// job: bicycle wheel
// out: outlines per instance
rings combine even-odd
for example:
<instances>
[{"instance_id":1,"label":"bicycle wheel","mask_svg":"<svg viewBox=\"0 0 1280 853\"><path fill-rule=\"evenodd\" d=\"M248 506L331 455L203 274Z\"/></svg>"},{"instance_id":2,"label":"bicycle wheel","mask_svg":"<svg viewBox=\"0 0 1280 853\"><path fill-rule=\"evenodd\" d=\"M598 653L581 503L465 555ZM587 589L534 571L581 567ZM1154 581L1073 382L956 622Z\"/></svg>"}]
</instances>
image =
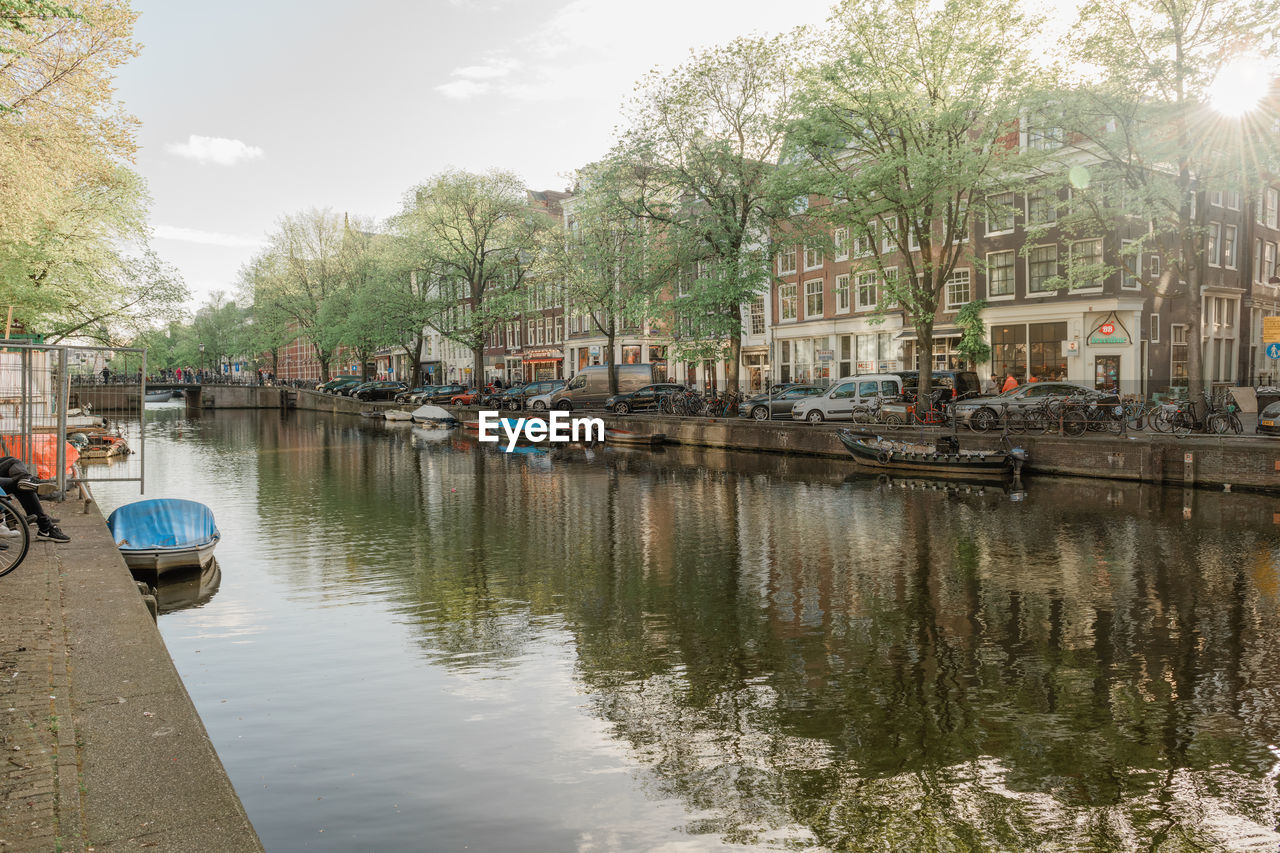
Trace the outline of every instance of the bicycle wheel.
<instances>
[{"instance_id":1,"label":"bicycle wheel","mask_svg":"<svg viewBox=\"0 0 1280 853\"><path fill-rule=\"evenodd\" d=\"M6 575L18 567L24 559L30 546L30 529L27 523L25 514L11 497L0 497L0 577Z\"/></svg>"},{"instance_id":2,"label":"bicycle wheel","mask_svg":"<svg viewBox=\"0 0 1280 853\"><path fill-rule=\"evenodd\" d=\"M1023 415L1023 420L1026 432L1032 434L1040 434L1046 432L1050 426L1050 422L1047 414L1043 409L1037 408L1025 411Z\"/></svg>"},{"instance_id":3,"label":"bicycle wheel","mask_svg":"<svg viewBox=\"0 0 1280 853\"><path fill-rule=\"evenodd\" d=\"M1016 434L1022 434L1026 432L1027 428L1025 413L1019 409L1014 409L1006 412L1007 429L1009 433Z\"/></svg>"},{"instance_id":4,"label":"bicycle wheel","mask_svg":"<svg viewBox=\"0 0 1280 853\"><path fill-rule=\"evenodd\" d=\"M1062 430L1064 434L1072 436L1078 436L1083 434L1087 429L1089 424L1089 420L1085 414L1078 410L1068 410L1063 412L1061 416Z\"/></svg>"},{"instance_id":5,"label":"bicycle wheel","mask_svg":"<svg viewBox=\"0 0 1280 853\"><path fill-rule=\"evenodd\" d=\"M1215 412L1209 415L1206 421L1206 431L1213 434L1221 435L1226 433L1229 427L1229 422L1224 414Z\"/></svg>"},{"instance_id":6,"label":"bicycle wheel","mask_svg":"<svg viewBox=\"0 0 1280 853\"><path fill-rule=\"evenodd\" d=\"M1177 437L1181 438L1187 436L1191 432L1193 424L1191 417L1182 412L1176 412L1171 419L1170 428L1171 432Z\"/></svg>"},{"instance_id":7,"label":"bicycle wheel","mask_svg":"<svg viewBox=\"0 0 1280 853\"><path fill-rule=\"evenodd\" d=\"M1235 411L1231 411L1228 416L1230 431L1238 436L1243 433L1243 424Z\"/></svg>"}]
</instances>

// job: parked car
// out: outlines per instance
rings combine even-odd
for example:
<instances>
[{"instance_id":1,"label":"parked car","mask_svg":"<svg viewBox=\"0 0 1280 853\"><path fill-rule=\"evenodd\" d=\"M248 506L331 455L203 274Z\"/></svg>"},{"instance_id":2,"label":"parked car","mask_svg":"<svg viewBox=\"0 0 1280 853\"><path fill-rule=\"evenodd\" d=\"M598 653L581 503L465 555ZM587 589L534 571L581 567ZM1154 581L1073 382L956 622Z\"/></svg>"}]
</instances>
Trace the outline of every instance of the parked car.
<instances>
[{"instance_id":1,"label":"parked car","mask_svg":"<svg viewBox=\"0 0 1280 853\"><path fill-rule=\"evenodd\" d=\"M552 408L567 410L600 407L611 395L607 365L585 367L567 383L566 387L552 394L551 403ZM625 364L612 366L617 378L618 393L629 392L654 383L653 364Z\"/></svg>"},{"instance_id":2,"label":"parked car","mask_svg":"<svg viewBox=\"0 0 1280 853\"><path fill-rule=\"evenodd\" d=\"M1261 410L1259 414L1259 421L1256 429L1256 433L1262 435L1280 435L1280 402L1275 402L1270 404Z\"/></svg>"},{"instance_id":3,"label":"parked car","mask_svg":"<svg viewBox=\"0 0 1280 853\"><path fill-rule=\"evenodd\" d=\"M435 386L428 392L424 393L417 402L423 403L442 404L447 404L453 397L466 391L467 387L462 384L451 384Z\"/></svg>"},{"instance_id":4,"label":"parked car","mask_svg":"<svg viewBox=\"0 0 1280 853\"><path fill-rule=\"evenodd\" d=\"M364 384L358 390L352 394L353 398L361 401L392 400L399 393L407 389L407 385L403 382L384 380Z\"/></svg>"},{"instance_id":5,"label":"parked car","mask_svg":"<svg viewBox=\"0 0 1280 853\"><path fill-rule=\"evenodd\" d=\"M981 382L977 374L971 371L944 370L932 372L932 389L945 388L950 389L951 393L949 399L945 399L944 402L979 396L981 392ZM919 371L899 371L897 375L902 378L905 397L914 400L919 383Z\"/></svg>"},{"instance_id":6,"label":"parked car","mask_svg":"<svg viewBox=\"0 0 1280 853\"><path fill-rule=\"evenodd\" d=\"M525 403L528 408L535 411L544 411L550 408L550 402L554 393L564 388L567 383L563 380L556 380L551 382L552 388L548 391L531 396L525 397Z\"/></svg>"},{"instance_id":7,"label":"parked car","mask_svg":"<svg viewBox=\"0 0 1280 853\"><path fill-rule=\"evenodd\" d=\"M536 380L519 387L519 393L521 408L528 408L531 398L556 391L564 387L566 383L562 380Z\"/></svg>"},{"instance_id":8,"label":"parked car","mask_svg":"<svg viewBox=\"0 0 1280 853\"><path fill-rule=\"evenodd\" d=\"M417 403L419 397L432 390L435 386L418 386L398 393L395 397L396 402L405 403Z\"/></svg>"},{"instance_id":9,"label":"parked car","mask_svg":"<svg viewBox=\"0 0 1280 853\"><path fill-rule=\"evenodd\" d=\"M328 393L339 393L342 388L360 384L364 381L361 377L351 376L339 376L317 386L317 390Z\"/></svg>"},{"instance_id":10,"label":"parked car","mask_svg":"<svg viewBox=\"0 0 1280 853\"><path fill-rule=\"evenodd\" d=\"M865 405L876 397L899 397L903 391L903 380L898 374L870 374L843 378L835 382L821 395L806 397L794 403L791 417L796 420L804 420L814 424L827 420L851 420L854 405Z\"/></svg>"},{"instance_id":11,"label":"parked car","mask_svg":"<svg viewBox=\"0 0 1280 853\"><path fill-rule=\"evenodd\" d=\"M668 394L685 391L684 386L674 383L659 383L641 387L631 392L623 393L607 398L604 405L606 410L620 415L638 411L653 411L658 409L662 397Z\"/></svg>"},{"instance_id":12,"label":"parked car","mask_svg":"<svg viewBox=\"0 0 1280 853\"><path fill-rule=\"evenodd\" d=\"M826 390L820 386L788 384L775 386L766 393L753 396L739 404L739 417L752 417L757 420L778 419L791 419L794 404L804 398L822 394Z\"/></svg>"},{"instance_id":13,"label":"parked car","mask_svg":"<svg viewBox=\"0 0 1280 853\"><path fill-rule=\"evenodd\" d=\"M1050 399L1070 399L1087 397L1096 393L1094 389L1076 383L1056 382L1038 382L1021 385L1001 394L962 400L954 406L953 411L957 421L979 431L989 429L998 423L1006 405L1011 410L1035 406L1046 402Z\"/></svg>"},{"instance_id":14,"label":"parked car","mask_svg":"<svg viewBox=\"0 0 1280 853\"><path fill-rule=\"evenodd\" d=\"M489 388L483 389L467 389L462 392L451 397L449 401L450 405L462 405L466 406L479 405L482 399L490 393Z\"/></svg>"}]
</instances>

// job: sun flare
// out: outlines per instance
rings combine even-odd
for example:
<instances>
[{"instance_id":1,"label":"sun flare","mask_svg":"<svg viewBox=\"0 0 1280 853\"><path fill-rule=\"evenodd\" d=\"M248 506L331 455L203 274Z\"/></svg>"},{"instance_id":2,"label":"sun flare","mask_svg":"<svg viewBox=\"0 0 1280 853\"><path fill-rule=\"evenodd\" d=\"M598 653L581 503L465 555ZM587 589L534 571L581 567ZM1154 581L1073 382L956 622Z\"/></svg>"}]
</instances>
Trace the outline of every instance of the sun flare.
<instances>
[{"instance_id":1,"label":"sun flare","mask_svg":"<svg viewBox=\"0 0 1280 853\"><path fill-rule=\"evenodd\" d=\"M1260 102L1268 90L1271 75L1264 62L1258 57L1246 56L1236 58L1221 68L1209 90L1209 102L1214 110L1227 117L1237 118L1253 110Z\"/></svg>"}]
</instances>

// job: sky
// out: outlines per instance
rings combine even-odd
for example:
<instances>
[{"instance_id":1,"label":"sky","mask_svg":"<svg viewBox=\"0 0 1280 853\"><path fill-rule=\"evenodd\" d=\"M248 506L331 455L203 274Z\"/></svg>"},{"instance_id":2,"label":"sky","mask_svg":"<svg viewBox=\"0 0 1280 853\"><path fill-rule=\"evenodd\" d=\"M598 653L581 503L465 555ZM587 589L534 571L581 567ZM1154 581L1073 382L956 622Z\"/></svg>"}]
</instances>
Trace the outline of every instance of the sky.
<instances>
[{"instance_id":1,"label":"sky","mask_svg":"<svg viewBox=\"0 0 1280 853\"><path fill-rule=\"evenodd\" d=\"M240 267L256 253L281 216L317 207L381 220L396 212L406 189L446 169L511 169L532 189L565 189L570 172L606 153L622 120L621 105L650 68L671 69L688 58L690 50L724 43L741 34L788 32L800 24L822 25L832 0L647 0L643 4L608 0L363 0L226 0L217 4L182 0L132 0L140 16L134 35L144 48L117 76L117 96L141 122L136 167L151 187L153 247L182 273L197 307L217 291L233 296Z\"/></svg>"}]
</instances>

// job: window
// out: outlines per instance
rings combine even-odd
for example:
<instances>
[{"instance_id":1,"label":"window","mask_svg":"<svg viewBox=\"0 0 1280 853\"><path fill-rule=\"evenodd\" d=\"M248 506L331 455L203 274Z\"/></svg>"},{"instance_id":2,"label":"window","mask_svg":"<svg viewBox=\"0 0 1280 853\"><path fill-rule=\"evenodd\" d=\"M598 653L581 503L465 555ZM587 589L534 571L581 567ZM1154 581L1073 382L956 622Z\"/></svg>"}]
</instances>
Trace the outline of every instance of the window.
<instances>
[{"instance_id":1,"label":"window","mask_svg":"<svg viewBox=\"0 0 1280 853\"><path fill-rule=\"evenodd\" d=\"M1262 281L1267 281L1276 274L1277 248L1277 244L1273 242L1268 242L1264 244L1264 252L1262 270Z\"/></svg>"},{"instance_id":2,"label":"window","mask_svg":"<svg viewBox=\"0 0 1280 853\"><path fill-rule=\"evenodd\" d=\"M920 235L918 230L914 228L908 228L908 250L913 252L917 251L921 248L919 240Z\"/></svg>"},{"instance_id":3,"label":"window","mask_svg":"<svg viewBox=\"0 0 1280 853\"><path fill-rule=\"evenodd\" d=\"M867 232L855 235L853 243L853 252L856 257L864 257L872 254L874 242L874 236L876 232L875 222L867 223Z\"/></svg>"},{"instance_id":4,"label":"window","mask_svg":"<svg viewBox=\"0 0 1280 853\"><path fill-rule=\"evenodd\" d=\"M819 269L823 263L823 253L820 247L813 247L806 244L804 251L805 270Z\"/></svg>"},{"instance_id":5,"label":"window","mask_svg":"<svg viewBox=\"0 0 1280 853\"><path fill-rule=\"evenodd\" d=\"M898 237L898 218L896 216L887 218L883 221L884 231L882 242L882 252L887 253L892 253L898 251L898 247L897 243Z\"/></svg>"},{"instance_id":6,"label":"window","mask_svg":"<svg viewBox=\"0 0 1280 853\"><path fill-rule=\"evenodd\" d=\"M897 308L896 289L898 278L898 271L897 267L890 267L883 270L884 279L882 292L883 306L886 310L893 310Z\"/></svg>"},{"instance_id":7,"label":"window","mask_svg":"<svg viewBox=\"0 0 1280 853\"><path fill-rule=\"evenodd\" d=\"M1029 375L1037 378L1041 381L1051 381L1057 378L1065 377L1067 368L1066 356L1062 353L1062 344L1067 338L1067 322L1052 322L1050 323L1032 323L1028 325L1028 362L1027 367Z\"/></svg>"},{"instance_id":8,"label":"window","mask_svg":"<svg viewBox=\"0 0 1280 853\"><path fill-rule=\"evenodd\" d=\"M1264 224L1273 229L1280 227L1280 190L1273 188L1267 188L1264 192Z\"/></svg>"},{"instance_id":9,"label":"window","mask_svg":"<svg viewBox=\"0 0 1280 853\"><path fill-rule=\"evenodd\" d=\"M1051 151L1062 147L1064 140L1063 128L1057 124L1052 116L1041 114L1031 114L1026 117L1024 122L1025 130L1023 142L1025 148L1046 151Z\"/></svg>"},{"instance_id":10,"label":"window","mask_svg":"<svg viewBox=\"0 0 1280 853\"><path fill-rule=\"evenodd\" d=\"M1237 226L1233 225L1223 225L1221 250L1222 258L1222 265L1227 268L1236 269L1236 258Z\"/></svg>"},{"instance_id":11,"label":"window","mask_svg":"<svg viewBox=\"0 0 1280 853\"><path fill-rule=\"evenodd\" d=\"M778 287L779 303L779 318L784 321L797 319L797 285L793 283L783 284Z\"/></svg>"},{"instance_id":12,"label":"window","mask_svg":"<svg viewBox=\"0 0 1280 853\"><path fill-rule=\"evenodd\" d=\"M986 231L988 235L1008 233L1014 230L1015 224L1015 211L1014 207L1015 197L1013 193L1002 193L989 198L986 222Z\"/></svg>"},{"instance_id":13,"label":"window","mask_svg":"<svg viewBox=\"0 0 1280 853\"><path fill-rule=\"evenodd\" d=\"M1174 323L1171 327L1170 369L1171 384L1175 386L1184 386L1188 384L1187 375L1188 326Z\"/></svg>"},{"instance_id":14,"label":"window","mask_svg":"<svg viewBox=\"0 0 1280 853\"><path fill-rule=\"evenodd\" d=\"M690 268L681 268L677 273L677 296L681 297L689 295L692 291L692 284L693 278Z\"/></svg>"},{"instance_id":15,"label":"window","mask_svg":"<svg viewBox=\"0 0 1280 853\"><path fill-rule=\"evenodd\" d=\"M1157 254L1151 254L1149 257L1149 262L1148 266L1149 274L1152 278L1157 278L1160 276L1161 264L1161 257Z\"/></svg>"},{"instance_id":16,"label":"window","mask_svg":"<svg viewBox=\"0 0 1280 853\"><path fill-rule=\"evenodd\" d=\"M1221 232L1221 224L1216 222L1209 222L1206 234L1206 259L1208 264L1215 267L1220 266L1220 252L1222 235Z\"/></svg>"},{"instance_id":17,"label":"window","mask_svg":"<svg viewBox=\"0 0 1280 853\"><path fill-rule=\"evenodd\" d=\"M1210 205L1221 207L1223 203L1223 194L1221 190L1210 190L1208 193L1208 200Z\"/></svg>"},{"instance_id":18,"label":"window","mask_svg":"<svg viewBox=\"0 0 1280 853\"><path fill-rule=\"evenodd\" d=\"M791 274L796 272L797 254L796 246L792 245L783 249L779 258L779 275Z\"/></svg>"},{"instance_id":19,"label":"window","mask_svg":"<svg viewBox=\"0 0 1280 853\"><path fill-rule=\"evenodd\" d=\"M765 322L764 299L764 295L759 295L752 302L750 306L750 313L751 335L763 335L765 332Z\"/></svg>"},{"instance_id":20,"label":"window","mask_svg":"<svg viewBox=\"0 0 1280 853\"><path fill-rule=\"evenodd\" d=\"M1004 252L988 253L987 258L988 296L1012 296L1015 291L1015 251L1005 251Z\"/></svg>"},{"instance_id":21,"label":"window","mask_svg":"<svg viewBox=\"0 0 1280 853\"><path fill-rule=\"evenodd\" d=\"M833 246L836 261L845 261L849 259L849 229L846 227L836 228L833 234Z\"/></svg>"},{"instance_id":22,"label":"window","mask_svg":"<svg viewBox=\"0 0 1280 853\"><path fill-rule=\"evenodd\" d=\"M878 300L878 286L876 272L865 272L858 275L856 298L858 310L870 310L876 307Z\"/></svg>"},{"instance_id":23,"label":"window","mask_svg":"<svg viewBox=\"0 0 1280 853\"><path fill-rule=\"evenodd\" d=\"M846 313L850 311L850 274L844 274L836 277L835 282L835 287L836 309L837 313Z\"/></svg>"},{"instance_id":24,"label":"window","mask_svg":"<svg viewBox=\"0 0 1280 853\"><path fill-rule=\"evenodd\" d=\"M1090 240L1074 241L1071 245L1072 284L1079 288L1102 288L1103 280L1099 273L1102 263L1102 239L1097 239Z\"/></svg>"},{"instance_id":25,"label":"window","mask_svg":"<svg viewBox=\"0 0 1280 853\"><path fill-rule=\"evenodd\" d=\"M1057 218L1057 195L1047 191L1036 192L1027 196L1027 224L1033 226L1042 226L1054 224Z\"/></svg>"},{"instance_id":26,"label":"window","mask_svg":"<svg viewBox=\"0 0 1280 853\"><path fill-rule=\"evenodd\" d=\"M847 376L853 373L852 344L853 339L851 335L842 335L839 344L840 349L839 376Z\"/></svg>"},{"instance_id":27,"label":"window","mask_svg":"<svg viewBox=\"0 0 1280 853\"><path fill-rule=\"evenodd\" d=\"M823 302L824 280L820 279L805 281L806 313L806 319L821 317L824 309Z\"/></svg>"},{"instance_id":28,"label":"window","mask_svg":"<svg viewBox=\"0 0 1280 853\"><path fill-rule=\"evenodd\" d=\"M1057 245L1034 247L1028 255L1028 292L1050 292L1056 289L1057 284L1052 281L1057 275L1058 251Z\"/></svg>"},{"instance_id":29,"label":"window","mask_svg":"<svg viewBox=\"0 0 1280 853\"><path fill-rule=\"evenodd\" d=\"M1148 341L1152 343L1160 343L1160 316L1157 312L1149 315Z\"/></svg>"},{"instance_id":30,"label":"window","mask_svg":"<svg viewBox=\"0 0 1280 853\"><path fill-rule=\"evenodd\" d=\"M1120 259L1121 269L1121 288L1126 289L1139 289L1141 285L1140 279L1142 274L1141 266L1142 254L1126 252L1126 247L1132 246L1135 241L1125 239L1122 243L1122 250Z\"/></svg>"},{"instance_id":31,"label":"window","mask_svg":"<svg viewBox=\"0 0 1280 853\"><path fill-rule=\"evenodd\" d=\"M1237 191L1227 191L1225 194L1225 206L1231 210L1241 210L1241 194Z\"/></svg>"},{"instance_id":32,"label":"window","mask_svg":"<svg viewBox=\"0 0 1280 853\"><path fill-rule=\"evenodd\" d=\"M962 270L955 270L946 282L946 302L948 309L957 308L969 302L971 298L970 279L970 272L967 268Z\"/></svg>"}]
</instances>

